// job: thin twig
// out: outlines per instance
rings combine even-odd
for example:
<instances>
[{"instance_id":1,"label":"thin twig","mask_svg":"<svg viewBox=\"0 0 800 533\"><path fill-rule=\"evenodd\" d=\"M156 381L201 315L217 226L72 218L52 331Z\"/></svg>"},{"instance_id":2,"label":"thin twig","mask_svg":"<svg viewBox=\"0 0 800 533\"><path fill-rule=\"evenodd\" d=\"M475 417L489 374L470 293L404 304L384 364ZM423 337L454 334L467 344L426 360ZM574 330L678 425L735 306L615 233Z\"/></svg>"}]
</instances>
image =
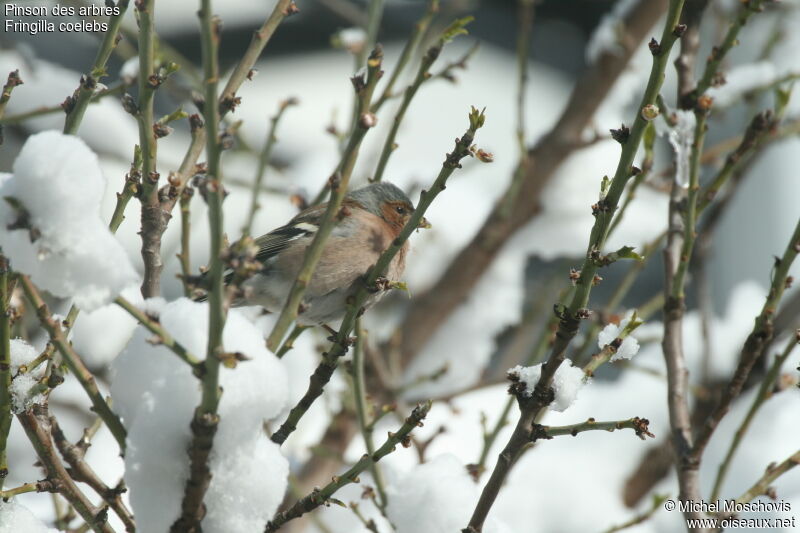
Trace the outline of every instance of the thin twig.
<instances>
[{"instance_id":1,"label":"thin twig","mask_svg":"<svg viewBox=\"0 0 800 533\"><path fill-rule=\"evenodd\" d=\"M62 103L49 106L41 106L27 111L0 117L0 125L8 125L21 123L34 118L57 113L65 111ZM118 83L101 90L95 90L89 101L90 104L98 103L102 98L123 92L126 87L124 83Z\"/></svg>"},{"instance_id":2,"label":"thin twig","mask_svg":"<svg viewBox=\"0 0 800 533\"><path fill-rule=\"evenodd\" d=\"M117 515L123 523L128 533L134 533L136 529L133 516L122 500L121 496L125 491L124 484L113 489L104 483L84 459L86 449L72 444L67 439L54 416L49 416L50 431L54 441L63 458L70 466L70 476L77 482L83 482L90 486Z\"/></svg>"},{"instance_id":3,"label":"thin twig","mask_svg":"<svg viewBox=\"0 0 800 533\"><path fill-rule=\"evenodd\" d=\"M128 7L130 0L119 0L115 6L119 13L109 17L105 34L96 55L90 71L82 76L80 85L72 96L68 97L65 108L67 113L63 130L65 134L77 134L81 122L88 105L92 100L99 81L107 75L106 64L112 52L119 40L119 29Z\"/></svg>"},{"instance_id":4,"label":"thin twig","mask_svg":"<svg viewBox=\"0 0 800 533\"><path fill-rule=\"evenodd\" d=\"M388 438L381 447L372 454L366 454L354 465L348 470L339 476L335 476L331 482L321 489L317 489L299 500L288 509L277 514L266 526L265 533L270 533L276 531L286 523L307 513L328 502L336 491L349 484L359 482L359 475L393 451L398 444L408 445L409 436L413 429L421 425L431 406L431 402L416 406L397 432L390 432Z\"/></svg>"},{"instance_id":5,"label":"thin twig","mask_svg":"<svg viewBox=\"0 0 800 533\"><path fill-rule=\"evenodd\" d=\"M464 31L463 27L472 19L462 19L454 22L444 33L432 47L428 48L421 61L416 77L404 92L403 100L394 117L391 128L386 137L372 181L376 182L381 181L390 156L398 146L395 140L401 124L408 108L416 93L422 84L431 77L430 68L439 56L446 42L448 42L456 32Z\"/></svg>"},{"instance_id":6,"label":"thin twig","mask_svg":"<svg viewBox=\"0 0 800 533\"><path fill-rule=\"evenodd\" d=\"M31 410L18 414L17 418L34 448L46 472L49 481L55 485L55 491L64 497L92 530L98 533L113 533L114 531L107 522L107 511L97 509L75 484L58 457L48 430L49 420L46 406L34 405Z\"/></svg>"},{"instance_id":7,"label":"thin twig","mask_svg":"<svg viewBox=\"0 0 800 533\"><path fill-rule=\"evenodd\" d=\"M430 24L431 21L439 10L439 0L428 0L427 8L424 14L415 24L411 34L406 41L400 56L380 96L372 105L370 109L371 113L376 113L383 105L386 101L394 96L392 92L409 59L413 56Z\"/></svg>"},{"instance_id":8,"label":"thin twig","mask_svg":"<svg viewBox=\"0 0 800 533\"><path fill-rule=\"evenodd\" d=\"M203 362L193 355L183 346L170 335L156 320L149 317L132 303L123 297L119 295L114 302L128 313L147 329L157 336L158 343L163 345L169 349L183 361L191 366L195 375L201 374L204 367Z\"/></svg>"},{"instance_id":9,"label":"thin twig","mask_svg":"<svg viewBox=\"0 0 800 533\"><path fill-rule=\"evenodd\" d=\"M364 375L365 369L364 351L363 347L366 342L366 337L359 318L357 319L355 328L356 334L356 341L352 363L353 367L353 393L355 397L355 404L360 428L367 452L371 457L375 452L375 445L373 437L374 428L368 420L369 411L365 379ZM378 495L377 505L381 510L388 504L382 472L377 464L373 464L370 468L376 487Z\"/></svg>"},{"instance_id":10,"label":"thin twig","mask_svg":"<svg viewBox=\"0 0 800 533\"><path fill-rule=\"evenodd\" d=\"M569 435L574 436L580 433L588 431L604 431L613 432L617 430L628 429L632 429L640 439L644 440L648 437L654 438L655 436L649 430L649 420L638 417L634 417L626 420L597 422L594 418L589 418L585 422L563 426L547 426L536 424L533 425L530 438L532 442L542 439L551 439L557 436Z\"/></svg>"},{"instance_id":11,"label":"thin twig","mask_svg":"<svg viewBox=\"0 0 800 533\"><path fill-rule=\"evenodd\" d=\"M10 345L12 320L11 297L11 283L10 268L8 260L4 255L0 254L0 491L2 491L8 473L7 452L7 445L12 416L12 400L10 391L11 381L11 372Z\"/></svg>"},{"instance_id":12,"label":"thin twig","mask_svg":"<svg viewBox=\"0 0 800 533\"><path fill-rule=\"evenodd\" d=\"M764 474L755 484L739 497L735 501L736 504L744 504L762 495L766 495L770 484L779 477L800 464L800 450L799 450L777 465L769 465Z\"/></svg>"},{"instance_id":13,"label":"thin twig","mask_svg":"<svg viewBox=\"0 0 800 533\"><path fill-rule=\"evenodd\" d=\"M181 226L181 245L180 252L176 254L181 266L181 279L185 297L191 297L192 293L192 288L190 283L191 269L190 252L191 230L191 215L190 210L194 189L190 187L185 187L181 193L180 202Z\"/></svg>"},{"instance_id":14,"label":"thin twig","mask_svg":"<svg viewBox=\"0 0 800 533\"><path fill-rule=\"evenodd\" d=\"M739 362L733 376L725 389L719 402L698 433L695 443L691 451L691 460L699 462L705 448L719 423L729 410L732 402L740 393L754 365L763 355L764 350L769 344L773 336L773 329L772 320L787 286L788 272L792 264L800 251L800 218L782 257L777 260L772 275L772 282L764 306L744 344L739 357Z\"/></svg>"},{"instance_id":15,"label":"thin twig","mask_svg":"<svg viewBox=\"0 0 800 533\"><path fill-rule=\"evenodd\" d=\"M754 417L764 403L771 395L784 363L798 343L797 335L791 337L783 351L775 357L773 363L761 382L750 408L736 431L723 460L720 464L709 501L717 501L730 465L737 450L747 432Z\"/></svg>"}]
</instances>

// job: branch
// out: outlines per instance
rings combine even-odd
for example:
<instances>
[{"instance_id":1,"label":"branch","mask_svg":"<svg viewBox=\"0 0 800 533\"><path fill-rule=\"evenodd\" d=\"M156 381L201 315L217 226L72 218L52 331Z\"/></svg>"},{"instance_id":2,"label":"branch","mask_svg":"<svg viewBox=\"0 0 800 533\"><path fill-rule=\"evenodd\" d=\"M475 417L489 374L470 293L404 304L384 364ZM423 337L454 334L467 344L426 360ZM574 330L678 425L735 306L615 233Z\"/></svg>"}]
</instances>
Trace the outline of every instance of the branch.
<instances>
[{"instance_id":1,"label":"branch","mask_svg":"<svg viewBox=\"0 0 800 533\"><path fill-rule=\"evenodd\" d=\"M439 12L439 0L428 0L427 9L423 16L416 22L409 38L406 42L396 65L379 98L372 105L370 109L371 113L376 113L386 101L394 96L392 92L395 85L403 71L409 59L413 56L417 49L434 16Z\"/></svg>"},{"instance_id":2,"label":"branch","mask_svg":"<svg viewBox=\"0 0 800 533\"><path fill-rule=\"evenodd\" d=\"M118 0L115 6L119 13L109 17L107 29L96 55L90 72L82 76L80 84L72 96L67 99L68 104L66 108L67 112L63 132L72 135L76 135L85 112L94 95L97 84L106 74L106 64L112 52L119 40L119 29L128 7L130 0Z\"/></svg>"},{"instance_id":3,"label":"branch","mask_svg":"<svg viewBox=\"0 0 800 533\"><path fill-rule=\"evenodd\" d=\"M184 296L191 297L193 290L190 282L191 272L190 249L191 227L191 221L190 210L194 189L190 187L185 187L180 195L181 232L180 247L180 252L176 255L180 263L181 268L181 272L180 276L184 290Z\"/></svg>"},{"instance_id":4,"label":"branch","mask_svg":"<svg viewBox=\"0 0 800 533\"><path fill-rule=\"evenodd\" d=\"M287 510L279 513L268 523L265 529L265 533L270 533L276 531L286 523L307 513L328 502L336 491L349 484L359 482L358 476L367 469L373 466L384 457L395 450L396 446L400 444L407 447L410 441L410 434L414 428L421 426L423 421L430 409L432 403L417 405L401 427L396 433L389 432L389 436L382 446L372 454L366 454L354 465L340 476L334 476L333 480L321 489L317 489L298 501Z\"/></svg>"},{"instance_id":5,"label":"branch","mask_svg":"<svg viewBox=\"0 0 800 533\"><path fill-rule=\"evenodd\" d=\"M113 489L104 483L84 459L86 449L72 444L67 439L54 416L49 416L51 434L57 447L65 461L70 465L69 475L77 482L83 482L90 486L117 515L123 523L127 532L131 533L135 532L136 528L132 515L123 502L121 496L126 490L123 483Z\"/></svg>"},{"instance_id":6,"label":"branch","mask_svg":"<svg viewBox=\"0 0 800 533\"><path fill-rule=\"evenodd\" d=\"M424 82L431 78L430 68L439 56L446 42L459 32L467 33L463 27L473 19L469 17L454 22L440 37L435 44L428 49L422 58L416 77L404 92L403 100L394 117L392 125L384 143L374 175L372 180L376 182L381 181L383 175L389 159L398 146L395 140L400 126L407 110L413 98L420 87Z\"/></svg>"},{"instance_id":7,"label":"branch","mask_svg":"<svg viewBox=\"0 0 800 533\"><path fill-rule=\"evenodd\" d=\"M469 154L477 130L484 125L485 115L473 108L469 116L470 126L461 138L457 139L454 149L446 158L439 174L430 189L422 192L418 205L396 239L392 243L381 255L376 263L366 274L364 283L352 299L329 351L323 354L323 360L311 376L309 386L305 394L298 403L290 412L287 419L271 437L272 442L282 444L296 428L299 421L316 399L320 396L338 364L338 359L345 354L351 342L349 337L355 326L355 319L361 314L364 303L377 287L377 282L386 272L391 262L411 235L419 226L427 210L433 201L445 188L447 180L460 165L460 161Z\"/></svg>"},{"instance_id":8,"label":"branch","mask_svg":"<svg viewBox=\"0 0 800 533\"><path fill-rule=\"evenodd\" d=\"M699 462L705 448L719 423L729 410L732 402L740 393L754 365L763 355L765 349L773 338L773 330L772 319L780 302L783 293L789 284L788 277L788 271L800 251L800 218L782 258L776 261L768 296L760 314L756 318L754 327L748 336L741 351L738 365L731 380L723 392L719 402L703 426L699 431L691 455L693 460Z\"/></svg>"},{"instance_id":9,"label":"branch","mask_svg":"<svg viewBox=\"0 0 800 533\"><path fill-rule=\"evenodd\" d=\"M250 78L252 69L269 41L285 17L298 13L299 11L293 0L278 0L272 12L260 27L255 31L247 48L231 74L219 98L221 116L235 108L239 100L236 94L245 80Z\"/></svg>"},{"instance_id":10,"label":"branch","mask_svg":"<svg viewBox=\"0 0 800 533\"><path fill-rule=\"evenodd\" d=\"M6 257L0 254L0 491L2 490L8 473L7 452L7 446L12 416L12 400L10 390L12 376L10 370L11 361L10 356L10 348L12 317L11 301L12 290L9 261Z\"/></svg>"},{"instance_id":11,"label":"branch","mask_svg":"<svg viewBox=\"0 0 800 533\"><path fill-rule=\"evenodd\" d=\"M632 175L631 166L643 136L651 112L655 106L655 101L661 87L670 51L682 30L677 26L684 0L671 0L662 38L654 57L650 76L630 133L622 147L622 151L616 171L605 196L597 205L595 211L596 219L591 232L586 255L571 303L561 314L555 340L548 360L543 366L540 379L531 398L521 404L521 415L512 436L498 458L497 464L481 494L465 533L474 533L482 531L483 524L508 474L527 442L527 435L533 422L552 400L553 395L549 393L554 374L565 358L566 349L578 331L580 320L589 313L586 309L598 266L594 254L603 249L613 215L626 184Z\"/></svg>"},{"instance_id":12,"label":"branch","mask_svg":"<svg viewBox=\"0 0 800 533\"><path fill-rule=\"evenodd\" d=\"M598 422L593 418L589 418L586 422L563 426L546 426L538 424L533 424L530 434L530 441L535 442L540 439L544 439L549 440L557 436L566 435L577 436L577 434L588 431L604 431L613 432L617 430L628 429L632 429L641 440L646 440L647 437L656 438L649 430L649 420L644 418L635 417L627 420Z\"/></svg>"},{"instance_id":13,"label":"branch","mask_svg":"<svg viewBox=\"0 0 800 533\"><path fill-rule=\"evenodd\" d=\"M157 341L169 349L182 360L191 366L195 375L201 375L204 368L204 363L192 354L169 334L160 324L157 320L153 319L139 309L133 304L122 296L119 296L113 301L119 306L127 312L148 330L157 336Z\"/></svg>"},{"instance_id":14,"label":"branch","mask_svg":"<svg viewBox=\"0 0 800 533\"><path fill-rule=\"evenodd\" d=\"M34 405L31 410L18 414L17 418L34 448L45 471L49 482L53 484L53 489L64 497L92 530L98 533L113 533L113 529L107 522L107 509L98 510L78 488L64 467L54 449L48 429L49 424L47 408L39 405Z\"/></svg>"},{"instance_id":15,"label":"branch","mask_svg":"<svg viewBox=\"0 0 800 533\"><path fill-rule=\"evenodd\" d=\"M375 445L373 437L374 427L369 420L369 411L366 386L364 373L365 369L364 345L366 341L365 334L360 319L357 319L355 328L356 336L352 365L354 401L360 429L368 455L372 456L375 452ZM376 487L378 495L377 506L382 510L388 504L383 476L381 471L375 463L370 468Z\"/></svg>"},{"instance_id":16,"label":"branch","mask_svg":"<svg viewBox=\"0 0 800 533\"><path fill-rule=\"evenodd\" d=\"M156 169L157 151L156 135L154 129L154 94L161 82L155 70L154 58L155 40L154 18L155 14L155 0L139 0L135 4L138 15L139 32L138 36L139 58L139 99L135 113L139 129L139 143L142 153L141 230L142 245L141 250L144 267L143 281L141 291L144 299L160 295L160 276L164 265L160 254L161 236L168 222L161 209L158 197L159 174Z\"/></svg>"},{"instance_id":17,"label":"branch","mask_svg":"<svg viewBox=\"0 0 800 533\"><path fill-rule=\"evenodd\" d=\"M203 500L211 479L211 472L208 462L219 420L217 411L222 392L219 386L219 369L223 350L222 339L226 318L223 281L224 264L222 259L225 249L223 234L223 215L222 204L224 197L220 160L222 149L219 136L220 108L217 102L217 89L219 76L218 50L221 31L221 21L211 13L211 0L201 0L201 7L198 12L202 37L202 55L204 75L204 97L203 114L205 122L206 140L207 174L206 201L209 207L210 245L209 295L209 328L207 350L202 377L202 390L201 401L195 412L191 423L192 439L188 452L190 459L190 475L186 482L180 517L173 523L170 530L174 533L185 531L199 531L204 512Z\"/></svg>"},{"instance_id":18,"label":"branch","mask_svg":"<svg viewBox=\"0 0 800 533\"><path fill-rule=\"evenodd\" d=\"M321 257L325 243L332 231L348 188L350 178L357 158L360 145L368 130L376 124L376 117L368 110L374 89L383 72L381 68L383 55L381 48L377 48L370 54L366 79L358 76L351 78L359 100L359 118L340 162L334 174L329 180L331 185L330 198L318 228L311 243L306 250L302 264L282 310L267 340L267 346L272 352L276 352L290 325L297 318L304 294L312 278L314 270Z\"/></svg>"},{"instance_id":19,"label":"branch","mask_svg":"<svg viewBox=\"0 0 800 533\"><path fill-rule=\"evenodd\" d=\"M768 466L763 476L749 489L734 501L737 504L743 504L751 501L759 496L768 494L769 485L779 477L800 464L800 450L799 450L776 466L772 464Z\"/></svg>"},{"instance_id":20,"label":"branch","mask_svg":"<svg viewBox=\"0 0 800 533\"><path fill-rule=\"evenodd\" d=\"M97 413L104 421L117 442L123 454L126 447L126 431L119 418L111 409L102 396L92 375L66 338L65 334L58 321L54 319L38 291L26 275L19 274L17 277L28 299L34 307L41 323L50 336L51 341L63 356L68 368L76 377L91 401L93 411Z\"/></svg>"},{"instance_id":21,"label":"branch","mask_svg":"<svg viewBox=\"0 0 800 533\"><path fill-rule=\"evenodd\" d=\"M763 404L771 395L783 364L800 341L796 333L789 341L783 352L776 356L774 361L767 373L763 378L749 410L737 430L729 446L725 457L719 466L710 498L710 501L717 501L731 462L749 427L756 414Z\"/></svg>"}]
</instances>

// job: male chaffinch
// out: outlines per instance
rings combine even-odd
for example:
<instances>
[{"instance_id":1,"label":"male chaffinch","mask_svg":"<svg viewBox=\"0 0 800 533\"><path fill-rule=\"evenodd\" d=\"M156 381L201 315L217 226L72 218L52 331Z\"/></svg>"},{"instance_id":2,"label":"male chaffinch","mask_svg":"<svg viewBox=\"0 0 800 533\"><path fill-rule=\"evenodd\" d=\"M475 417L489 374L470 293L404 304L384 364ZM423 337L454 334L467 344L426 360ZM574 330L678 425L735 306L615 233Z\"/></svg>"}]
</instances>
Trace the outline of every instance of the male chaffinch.
<instances>
[{"instance_id":1,"label":"male chaffinch","mask_svg":"<svg viewBox=\"0 0 800 533\"><path fill-rule=\"evenodd\" d=\"M341 215L337 218L304 296L304 306L297 319L299 325L321 325L342 318L346 310L346 299L357 291L364 275L399 234L414 210L414 206L402 190L389 182L377 182L348 193L343 200ZM242 284L243 297L235 301L233 305L259 305L271 312L279 312L283 307L300 268L307 248L312 241L328 204L321 204L302 211L287 224L256 239L255 243L259 248L256 258L264 267ZM391 262L386 277L396 281L403 273L408 245L407 241ZM378 301L383 291L378 291L368 299L364 306L369 307Z\"/></svg>"}]
</instances>

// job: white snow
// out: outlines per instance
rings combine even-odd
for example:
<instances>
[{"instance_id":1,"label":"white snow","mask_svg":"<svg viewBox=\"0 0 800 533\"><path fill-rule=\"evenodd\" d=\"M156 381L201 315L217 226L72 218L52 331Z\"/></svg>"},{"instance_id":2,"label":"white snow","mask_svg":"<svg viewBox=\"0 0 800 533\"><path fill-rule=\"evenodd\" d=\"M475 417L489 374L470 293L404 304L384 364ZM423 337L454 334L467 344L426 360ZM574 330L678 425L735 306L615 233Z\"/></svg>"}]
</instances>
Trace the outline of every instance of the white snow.
<instances>
[{"instance_id":1,"label":"white snow","mask_svg":"<svg viewBox=\"0 0 800 533\"><path fill-rule=\"evenodd\" d=\"M21 504L14 501L5 502L0 499L0 533L57 533L56 529L46 527L31 511Z\"/></svg>"},{"instance_id":2,"label":"white snow","mask_svg":"<svg viewBox=\"0 0 800 533\"><path fill-rule=\"evenodd\" d=\"M210 462L213 476L207 495L208 513L203 523L204 531L229 533L246 532L262 529L281 501L286 487L288 463L277 446L265 437L262 426L281 412L287 401L287 375L276 357L266 350L261 333L237 310L231 310L222 336L225 348L228 352L240 352L250 358L233 369L221 368L220 384L224 392L218 409L221 419L215 439ZM147 341L153 336L140 327L126 349L113 363L111 391L115 409L120 413L128 430L128 451L125 460L131 502L139 527L144 531L166 531L178 515L188 472L187 447L191 441L190 422L195 408L200 400L199 381L192 375L189 367L163 346L154 346ZM159 320L164 328L196 357L204 359L208 328L208 305L182 298L165 304L148 305L151 311L161 306Z\"/></svg>"},{"instance_id":3,"label":"white snow","mask_svg":"<svg viewBox=\"0 0 800 533\"><path fill-rule=\"evenodd\" d=\"M608 344L614 341L622 332L629 323L632 317L632 312L628 312L619 324L609 323L601 330L598 336L598 346L601 350ZM611 359L612 362L622 359L631 359L639 350L639 342L633 335L629 334L624 339Z\"/></svg>"},{"instance_id":4,"label":"white snow","mask_svg":"<svg viewBox=\"0 0 800 533\"><path fill-rule=\"evenodd\" d=\"M563 412L575 402L578 392L587 381L584 371L579 367L572 366L571 360L567 359L558 367L553 377L552 385L555 395L554 401L550 404L549 408L554 411ZM523 394L530 398L541 376L542 364L527 367L519 366L509 369L508 373L517 374L526 387Z\"/></svg>"},{"instance_id":5,"label":"white snow","mask_svg":"<svg viewBox=\"0 0 800 533\"><path fill-rule=\"evenodd\" d=\"M123 349L130 339L137 325L137 321L126 311L113 303L101 307L93 311L80 314L80 319L76 321L71 332L70 340L84 362L91 368L101 368L109 364ZM132 286L121 291L121 296L137 305L142 303L141 293L138 286Z\"/></svg>"},{"instance_id":6,"label":"white snow","mask_svg":"<svg viewBox=\"0 0 800 533\"><path fill-rule=\"evenodd\" d=\"M28 224L41 234L34 242L26 228L0 232L0 245L10 259L15 270L29 275L37 286L61 297L72 298L80 309L92 310L111 301L124 288L137 282L138 277L125 252L100 217L100 204L105 184L96 156L81 139L54 131L47 131L29 137L13 164L13 176L0 180L0 197L12 197L22 205L29 215ZM8 202L0 202L0 222L6 227L16 221L19 215Z\"/></svg>"},{"instance_id":7,"label":"white snow","mask_svg":"<svg viewBox=\"0 0 800 533\"><path fill-rule=\"evenodd\" d=\"M38 380L42 377L45 365L41 365L34 370L24 373L20 373L20 367L25 366L36 358L39 354L35 348L22 339L11 339L10 343L11 351L10 355L11 363L10 369L12 378L10 389L12 401L12 409L14 413L23 412L35 404L42 404L46 397L42 394L30 395L31 388L37 384Z\"/></svg>"},{"instance_id":8,"label":"white snow","mask_svg":"<svg viewBox=\"0 0 800 533\"><path fill-rule=\"evenodd\" d=\"M386 509L387 515L396 528L396 533L450 533L461 530L468 523L479 494L479 488L468 475L465 465L452 454L444 454L416 466L401 476L398 480L387 487L387 495L389 503ZM490 517L484 529L488 533L498 533L503 527Z\"/></svg>"}]
</instances>

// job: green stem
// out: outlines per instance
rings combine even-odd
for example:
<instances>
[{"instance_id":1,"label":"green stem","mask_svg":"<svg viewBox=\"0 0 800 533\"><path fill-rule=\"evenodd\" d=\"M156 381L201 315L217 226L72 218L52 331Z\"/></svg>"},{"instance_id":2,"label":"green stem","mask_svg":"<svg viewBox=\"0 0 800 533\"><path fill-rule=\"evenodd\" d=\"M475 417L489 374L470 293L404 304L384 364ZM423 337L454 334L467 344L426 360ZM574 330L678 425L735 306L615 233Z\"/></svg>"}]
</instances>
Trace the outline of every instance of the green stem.
<instances>
[{"instance_id":1,"label":"green stem","mask_svg":"<svg viewBox=\"0 0 800 533\"><path fill-rule=\"evenodd\" d=\"M255 31L247 48L231 74L219 98L221 111L223 115L234 108L236 104L236 93L244 82L251 75L251 71L269 41L284 18L299 12L293 0L278 0L270 15L259 28Z\"/></svg>"},{"instance_id":2,"label":"green stem","mask_svg":"<svg viewBox=\"0 0 800 533\"><path fill-rule=\"evenodd\" d=\"M557 436L568 435L575 436L580 433L588 431L604 431L613 432L617 430L628 429L633 429L639 437L643 440L647 437L655 437L648 429L649 420L635 417L628 420L599 422L592 418L584 422L565 426L551 426L535 425L532 431L531 438L532 442L541 439L551 439Z\"/></svg>"},{"instance_id":3,"label":"green stem","mask_svg":"<svg viewBox=\"0 0 800 533\"><path fill-rule=\"evenodd\" d=\"M73 97L72 106L66 117L63 132L72 135L77 134L82 119L89 104L92 100L97 83L107 74L105 68L108 60L117 43L120 26L128 8L129 0L120 0L115 4L120 14L109 16L108 26L89 73L82 76L80 85Z\"/></svg>"},{"instance_id":4,"label":"green stem","mask_svg":"<svg viewBox=\"0 0 800 533\"><path fill-rule=\"evenodd\" d=\"M354 348L353 363L353 384L356 409L359 425L368 455L372 456L375 452L375 446L373 436L373 428L368 420L369 412L364 372L365 372L364 344L366 340L360 319L357 319L355 328L357 341ZM378 495L377 505L381 510L388 504L382 472L377 464L372 464L370 468L376 487Z\"/></svg>"},{"instance_id":5,"label":"green stem","mask_svg":"<svg viewBox=\"0 0 800 533\"><path fill-rule=\"evenodd\" d=\"M396 65L379 98L371 106L370 111L376 114L386 101L394 96L392 92L394 87L404 70L407 63L417 49L434 16L439 12L439 0L428 0L428 5L425 14L416 22L409 38L406 42Z\"/></svg>"},{"instance_id":6,"label":"green stem","mask_svg":"<svg viewBox=\"0 0 800 533\"><path fill-rule=\"evenodd\" d=\"M700 155L703 149L706 127L707 111L701 110L695 110L696 124L694 132L694 139L690 159L690 170L688 194L686 200L685 211L683 215L684 223L682 245L676 270L674 274L670 292L670 297L680 301L684 300L685 279L693 252L696 238L696 225L698 210L698 201L700 189L699 181L700 169ZM674 183L673 187L681 186Z\"/></svg>"},{"instance_id":7,"label":"green stem","mask_svg":"<svg viewBox=\"0 0 800 533\"><path fill-rule=\"evenodd\" d=\"M721 419L726 415L730 408L731 403L740 393L756 361L760 358L772 339L773 331L772 321L787 285L788 273L791 266L800 251L800 218L797 224L784 253L776 263L772 276L771 286L761 313L756 318L754 326L747 338L739 356L739 362L732 378L722 395L717 405L698 432L698 436L692 449L692 458L698 460L702 457L703 452Z\"/></svg>"},{"instance_id":8,"label":"green stem","mask_svg":"<svg viewBox=\"0 0 800 533\"><path fill-rule=\"evenodd\" d=\"M6 257L0 254L0 492L8 474L7 451L7 445L12 416L12 402L10 390L11 383L10 358L10 347L12 311L10 306L11 288L10 282L11 280L9 264Z\"/></svg>"},{"instance_id":9,"label":"green stem","mask_svg":"<svg viewBox=\"0 0 800 533\"><path fill-rule=\"evenodd\" d=\"M247 219L245 225L242 229L242 234L248 237L251 233L253 223L257 210L261 207L258 200L266 170L269 165L273 148L277 140L276 133L278 124L286 109L290 106L296 104L296 100L292 98L281 102L278 111L270 120L271 124L267 136L265 143L260 155L256 173L253 182L250 207Z\"/></svg>"},{"instance_id":10,"label":"green stem","mask_svg":"<svg viewBox=\"0 0 800 533\"><path fill-rule=\"evenodd\" d=\"M33 492L41 492L47 490L42 482L30 482L14 488L6 490L0 490L0 499L6 500L18 495L21 494Z\"/></svg>"},{"instance_id":11,"label":"green stem","mask_svg":"<svg viewBox=\"0 0 800 533\"><path fill-rule=\"evenodd\" d=\"M177 256L181 266L181 277L185 297L191 297L192 289L189 281L191 274L190 247L191 225L190 207L193 189L185 187L181 193L180 202L181 224L181 249Z\"/></svg>"},{"instance_id":12,"label":"green stem","mask_svg":"<svg viewBox=\"0 0 800 533\"><path fill-rule=\"evenodd\" d=\"M745 417L739 426L729 446L726 454L718 469L717 474L709 501L717 501L724 481L733 458L737 450L748 430L753 419L763 404L771 395L782 366L798 342L797 337L792 337L781 354L777 356L767 373L762 380L758 391Z\"/></svg>"},{"instance_id":13,"label":"green stem","mask_svg":"<svg viewBox=\"0 0 800 533\"><path fill-rule=\"evenodd\" d=\"M146 299L160 295L160 277L163 267L160 251L162 228L166 223L158 196L159 176L156 166L157 156L157 139L154 130L154 100L155 92L161 82L156 73L154 56L155 44L154 18L155 14L155 0L142 0L136 3L139 18L139 79L139 98L136 116L139 129L139 143L142 153L141 230L142 243L141 250L144 267L143 281L141 288L142 294Z\"/></svg>"},{"instance_id":14,"label":"green stem","mask_svg":"<svg viewBox=\"0 0 800 533\"><path fill-rule=\"evenodd\" d=\"M800 464L800 450L799 450L773 468L768 467L764 475L751 487L734 502L737 504L743 504L751 501L761 495L765 495L770 485L779 477Z\"/></svg>"},{"instance_id":15,"label":"green stem","mask_svg":"<svg viewBox=\"0 0 800 533\"><path fill-rule=\"evenodd\" d=\"M321 257L326 242L333 229L349 184L350 179L358 154L361 142L367 132L375 123L375 116L368 111L374 89L381 76L382 50L376 49L370 56L366 81L355 77L354 82L359 98L359 119L346 148L341 161L331 181L332 185L329 201L313 240L306 250L303 262L283 308L272 331L267 340L267 346L271 351L276 352L290 325L297 317L304 293L311 281L315 268Z\"/></svg>"},{"instance_id":16,"label":"green stem","mask_svg":"<svg viewBox=\"0 0 800 533\"><path fill-rule=\"evenodd\" d=\"M39 107L26 112L22 112L12 115L0 117L0 125L13 124L17 124L33 118L51 114L59 113L64 111L62 105L56 105ZM96 103L101 99L106 96L117 94L123 91L125 86L120 83L106 89L94 93L89 102L91 104Z\"/></svg>"},{"instance_id":17,"label":"green stem","mask_svg":"<svg viewBox=\"0 0 800 533\"><path fill-rule=\"evenodd\" d=\"M396 142L396 137L407 110L414 96L422 84L431 77L430 68L439 56L447 40L444 36L427 50L422 59L416 76L412 83L405 90L402 102L394 117L391 128L385 140L372 181L376 182L381 181L389 159L398 146Z\"/></svg>"},{"instance_id":18,"label":"green stem","mask_svg":"<svg viewBox=\"0 0 800 533\"><path fill-rule=\"evenodd\" d=\"M373 453L364 455L359 461L343 474L334 477L332 481L321 489L316 489L306 496L299 500L286 510L278 513L266 526L265 533L270 533L276 531L286 523L307 513L328 502L333 495L341 488L349 484L359 482L358 476L367 469L395 450L397 445L405 443L413 429L420 426L431 407L431 402L416 407L397 432L390 432L389 436L382 446Z\"/></svg>"},{"instance_id":19,"label":"green stem","mask_svg":"<svg viewBox=\"0 0 800 533\"><path fill-rule=\"evenodd\" d=\"M281 445L296 428L298 423L316 399L320 396L338 364L339 358L345 354L350 344L350 335L355 326L355 321L368 297L375 292L378 278L384 276L391 262L412 234L419 226L425 213L433 201L445 188L447 180L460 165L460 161L469 154L477 130L484 125L485 117L483 112L479 112L473 108L469 116L470 126L463 136L457 140L455 148L446 158L439 174L430 189L422 192L419 203L406 224L391 245L381 255L375 265L367 272L363 285L348 304L347 310L330 349L325 354L322 361L311 376L308 389L296 406L292 408L286 420L270 439Z\"/></svg>"},{"instance_id":20,"label":"green stem","mask_svg":"<svg viewBox=\"0 0 800 533\"><path fill-rule=\"evenodd\" d=\"M203 362L193 355L182 345L171 336L157 321L150 318L133 304L122 296L118 296L114 302L127 312L148 330L158 337L158 342L169 349L183 361L192 367L195 374L201 373L203 367Z\"/></svg>"},{"instance_id":21,"label":"green stem","mask_svg":"<svg viewBox=\"0 0 800 533\"><path fill-rule=\"evenodd\" d=\"M292 331L286 339L280 349L276 353L276 357L281 358L284 356L294 347L294 343L301 334L307 329L309 329L309 326L296 325Z\"/></svg>"}]
</instances>

